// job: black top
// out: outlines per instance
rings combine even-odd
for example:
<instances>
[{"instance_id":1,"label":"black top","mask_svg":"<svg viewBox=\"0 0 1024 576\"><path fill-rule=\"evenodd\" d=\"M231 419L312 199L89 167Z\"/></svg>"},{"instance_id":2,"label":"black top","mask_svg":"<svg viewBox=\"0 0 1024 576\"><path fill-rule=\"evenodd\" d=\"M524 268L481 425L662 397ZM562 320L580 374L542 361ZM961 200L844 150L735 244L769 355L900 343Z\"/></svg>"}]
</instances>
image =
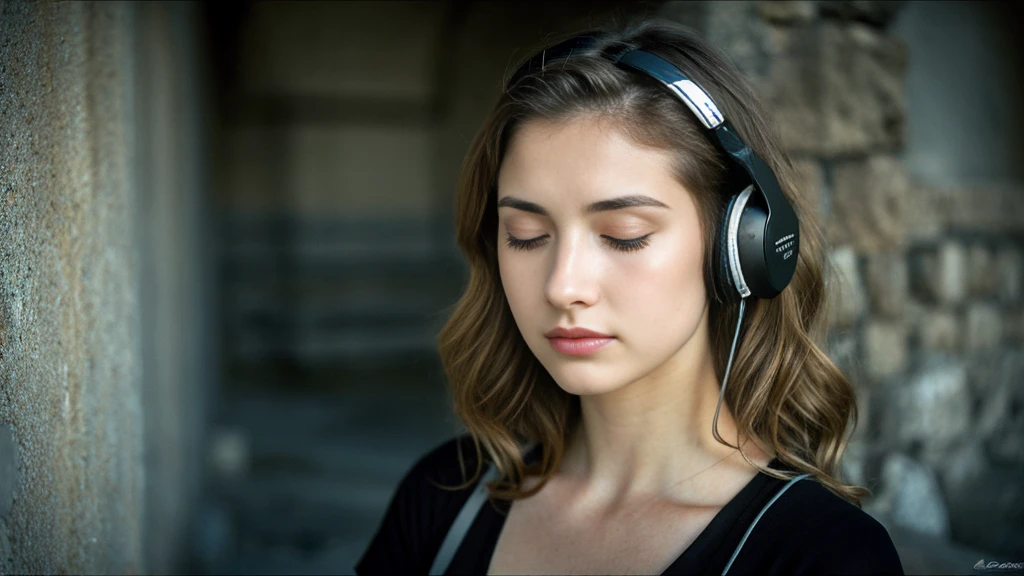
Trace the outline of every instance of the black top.
<instances>
[{"instance_id":1,"label":"black top","mask_svg":"<svg viewBox=\"0 0 1024 576\"><path fill-rule=\"evenodd\" d=\"M796 482L767 510L745 543L727 574L903 574L902 564L886 529L867 513L808 477ZM419 460L403 478L372 541L355 567L356 574L392 573L427 574L446 534L475 486L456 491L442 490L428 480L450 487L464 483L465 477L460 469L456 441L461 441L467 476L475 470L476 451L468 434L438 446ZM758 512L787 483L759 472L719 513L679 557L665 570L664 574L720 574ZM481 508L445 574L486 574L510 504L507 500L495 500ZM525 457L528 463L539 457L539 445ZM769 468L791 471L776 459L769 464Z\"/></svg>"}]
</instances>

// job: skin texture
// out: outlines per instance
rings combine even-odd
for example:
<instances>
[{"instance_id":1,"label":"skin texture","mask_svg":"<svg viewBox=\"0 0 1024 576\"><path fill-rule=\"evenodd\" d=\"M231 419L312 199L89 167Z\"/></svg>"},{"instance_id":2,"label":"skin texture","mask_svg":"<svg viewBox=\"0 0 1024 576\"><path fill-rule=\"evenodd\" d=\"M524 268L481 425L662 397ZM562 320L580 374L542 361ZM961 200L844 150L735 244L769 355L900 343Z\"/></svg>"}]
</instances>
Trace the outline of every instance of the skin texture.
<instances>
[{"instance_id":1,"label":"skin texture","mask_svg":"<svg viewBox=\"0 0 1024 576\"><path fill-rule=\"evenodd\" d=\"M725 503L756 473L734 449L715 442L711 430L719 389L709 346L707 320L708 303L703 280L703 249L696 202L671 171L671 156L666 152L639 146L615 128L614 120L589 116L555 123L536 119L523 125L512 138L499 174L498 201L507 203L512 198L540 205L546 216L507 206L499 206L498 256L501 279L512 314L528 346L562 389L581 398L583 425L573 433L553 487L571 479L571 496L582 508L604 514L645 501ZM568 356L554 349L544 334L556 327L582 327L613 336L615 341L590 356ZM585 207L595 202L631 195L645 195L666 207L635 207L590 213ZM717 424L721 436L732 443L739 441L729 408L723 403ZM629 240L647 235L647 246L630 252L616 249L608 238ZM520 240L540 238L528 251L507 245L509 235ZM771 459L748 443L743 447L752 460L765 464Z\"/></svg>"}]
</instances>

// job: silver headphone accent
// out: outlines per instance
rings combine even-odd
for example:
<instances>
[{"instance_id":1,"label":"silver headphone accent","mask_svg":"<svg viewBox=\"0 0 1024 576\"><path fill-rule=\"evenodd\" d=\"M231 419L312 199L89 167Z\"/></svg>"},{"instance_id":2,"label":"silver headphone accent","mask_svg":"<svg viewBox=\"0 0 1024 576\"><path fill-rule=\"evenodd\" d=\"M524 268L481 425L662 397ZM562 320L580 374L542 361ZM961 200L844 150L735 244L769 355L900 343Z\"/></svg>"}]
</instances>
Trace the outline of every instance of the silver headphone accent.
<instances>
[{"instance_id":1,"label":"silver headphone accent","mask_svg":"<svg viewBox=\"0 0 1024 576\"><path fill-rule=\"evenodd\" d=\"M716 128L726 120L708 94L694 82L688 79L684 79L667 84L691 110L702 124L709 130Z\"/></svg>"},{"instance_id":2,"label":"silver headphone accent","mask_svg":"<svg viewBox=\"0 0 1024 576\"><path fill-rule=\"evenodd\" d=\"M738 227L747 202L754 189L753 185L749 185L739 194L733 197L729 205L728 231L727 235L728 257L729 272L734 285L742 298L750 296L751 292L744 279L738 251Z\"/></svg>"}]
</instances>

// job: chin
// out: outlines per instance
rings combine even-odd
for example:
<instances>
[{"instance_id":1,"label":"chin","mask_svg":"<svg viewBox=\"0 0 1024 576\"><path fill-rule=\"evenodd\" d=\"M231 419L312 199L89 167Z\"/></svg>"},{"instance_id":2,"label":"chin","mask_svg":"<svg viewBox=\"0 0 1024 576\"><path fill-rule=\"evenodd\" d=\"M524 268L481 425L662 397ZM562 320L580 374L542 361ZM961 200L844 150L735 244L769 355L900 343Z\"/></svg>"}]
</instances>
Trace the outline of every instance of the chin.
<instances>
[{"instance_id":1,"label":"chin","mask_svg":"<svg viewBox=\"0 0 1024 576\"><path fill-rule=\"evenodd\" d=\"M545 363L545 366L558 386L567 393L580 396L587 396L605 394L622 388L628 384L628 379L619 377L606 365L595 363L587 365L580 363L574 364L573 360L555 360L555 365Z\"/></svg>"},{"instance_id":2,"label":"chin","mask_svg":"<svg viewBox=\"0 0 1024 576\"><path fill-rule=\"evenodd\" d=\"M588 383L584 385L569 385L557 380L555 381L562 390L569 394L582 397L587 396L598 396L612 392L622 387L615 385L606 386L596 385L593 383Z\"/></svg>"}]
</instances>

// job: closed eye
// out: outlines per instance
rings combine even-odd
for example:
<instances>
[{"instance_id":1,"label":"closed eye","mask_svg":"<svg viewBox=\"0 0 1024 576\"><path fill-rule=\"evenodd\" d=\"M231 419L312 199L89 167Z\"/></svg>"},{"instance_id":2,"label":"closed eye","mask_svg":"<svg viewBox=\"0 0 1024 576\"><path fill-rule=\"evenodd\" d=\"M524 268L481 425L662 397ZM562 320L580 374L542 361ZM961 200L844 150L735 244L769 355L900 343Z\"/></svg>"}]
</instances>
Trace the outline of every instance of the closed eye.
<instances>
[{"instance_id":1,"label":"closed eye","mask_svg":"<svg viewBox=\"0 0 1024 576\"><path fill-rule=\"evenodd\" d=\"M642 249L649 245L650 241L650 236L654 233L650 233L640 237L629 239L620 239L605 235L601 235L609 244L614 249L625 252L630 252ZM507 234L506 246L516 250L531 250L541 245L548 238L548 234L529 239L520 239Z\"/></svg>"}]
</instances>

